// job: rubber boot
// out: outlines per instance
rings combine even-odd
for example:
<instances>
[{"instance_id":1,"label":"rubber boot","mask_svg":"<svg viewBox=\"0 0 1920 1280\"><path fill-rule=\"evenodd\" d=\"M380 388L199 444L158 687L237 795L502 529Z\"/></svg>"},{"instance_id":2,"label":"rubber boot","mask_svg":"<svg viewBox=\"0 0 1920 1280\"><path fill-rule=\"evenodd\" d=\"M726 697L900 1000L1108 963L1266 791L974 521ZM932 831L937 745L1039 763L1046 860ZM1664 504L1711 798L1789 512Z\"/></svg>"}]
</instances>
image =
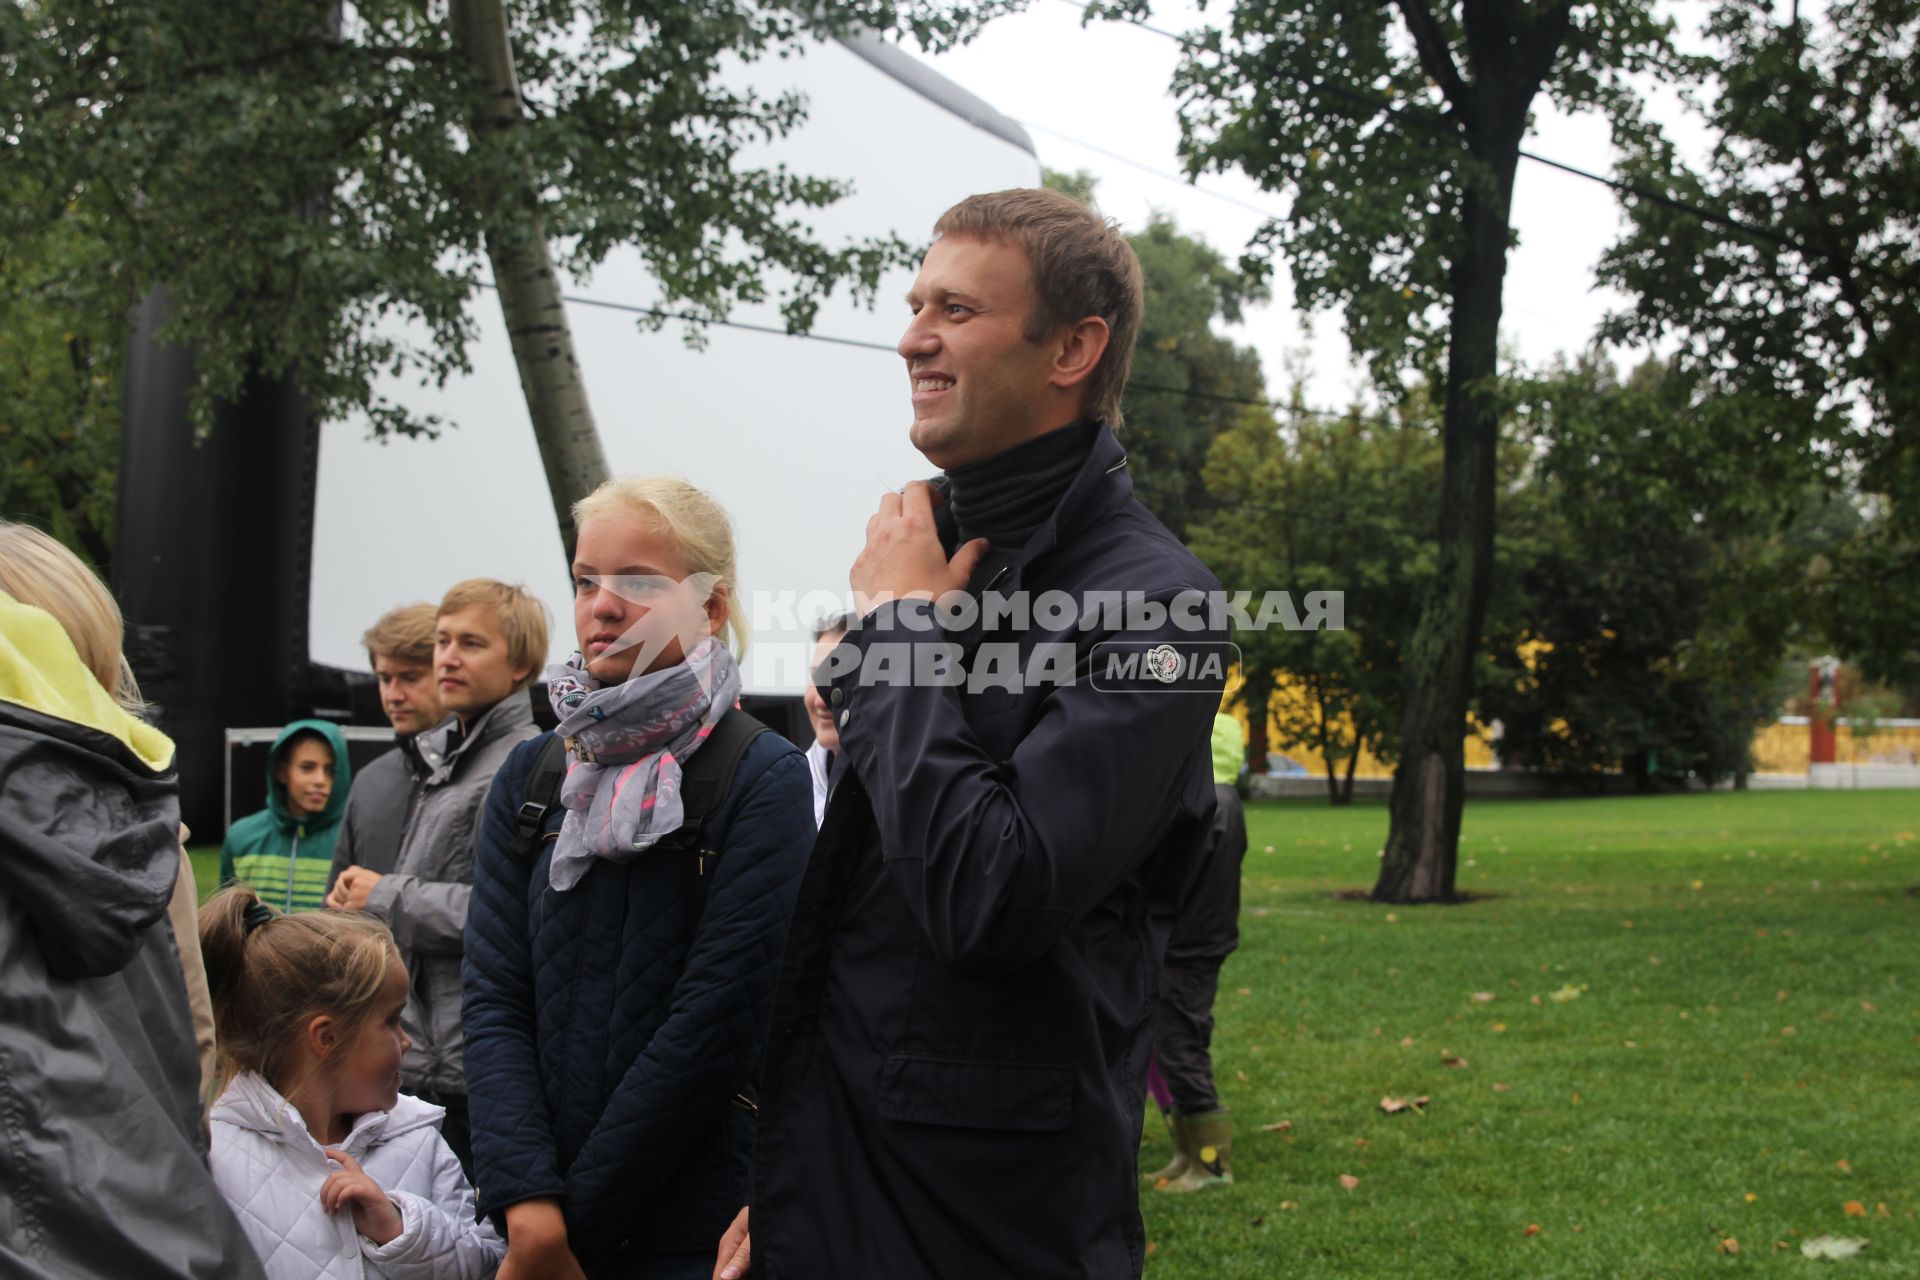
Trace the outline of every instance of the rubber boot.
<instances>
[{"instance_id":1,"label":"rubber boot","mask_svg":"<svg viewBox=\"0 0 1920 1280\"><path fill-rule=\"evenodd\" d=\"M1174 1148L1174 1154L1169 1164L1145 1177L1151 1185L1162 1186L1185 1174L1191 1162L1191 1156L1184 1119L1178 1113L1170 1111L1163 1113Z\"/></svg>"},{"instance_id":2,"label":"rubber boot","mask_svg":"<svg viewBox=\"0 0 1920 1280\"><path fill-rule=\"evenodd\" d=\"M1187 1167L1177 1176L1157 1185L1158 1190L1177 1193L1191 1192L1232 1183L1231 1162L1231 1120L1229 1111L1223 1109L1181 1117L1189 1160Z\"/></svg>"}]
</instances>

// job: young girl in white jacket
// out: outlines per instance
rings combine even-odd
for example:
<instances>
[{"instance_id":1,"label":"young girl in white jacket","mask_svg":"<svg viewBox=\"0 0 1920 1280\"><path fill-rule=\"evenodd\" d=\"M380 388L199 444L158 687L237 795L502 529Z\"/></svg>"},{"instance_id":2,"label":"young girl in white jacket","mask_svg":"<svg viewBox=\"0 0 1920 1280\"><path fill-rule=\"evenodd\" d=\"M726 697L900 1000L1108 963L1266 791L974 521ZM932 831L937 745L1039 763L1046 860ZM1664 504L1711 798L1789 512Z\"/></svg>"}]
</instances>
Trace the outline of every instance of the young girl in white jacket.
<instances>
[{"instance_id":1,"label":"young girl in white jacket","mask_svg":"<svg viewBox=\"0 0 1920 1280\"><path fill-rule=\"evenodd\" d=\"M475 1280L495 1274L506 1247L490 1225L475 1222L473 1192L456 1158L439 1133L442 1109L398 1092L399 1065L410 1040L399 1025L408 990L408 973L384 924L361 913L326 911L275 914L249 889L237 886L218 893L200 912L200 935L215 1009L225 1087L211 1112L212 1173L273 1280L364 1280Z\"/></svg>"}]
</instances>

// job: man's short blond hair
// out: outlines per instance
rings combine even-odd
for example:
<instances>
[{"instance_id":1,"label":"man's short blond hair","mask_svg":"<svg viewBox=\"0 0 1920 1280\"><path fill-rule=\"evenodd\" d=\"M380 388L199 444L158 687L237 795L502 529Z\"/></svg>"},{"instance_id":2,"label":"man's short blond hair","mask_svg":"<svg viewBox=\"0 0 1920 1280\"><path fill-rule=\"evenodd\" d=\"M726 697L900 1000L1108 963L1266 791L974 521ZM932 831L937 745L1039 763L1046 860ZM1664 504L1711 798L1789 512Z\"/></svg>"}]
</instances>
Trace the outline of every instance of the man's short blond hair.
<instances>
[{"instance_id":1,"label":"man's short blond hair","mask_svg":"<svg viewBox=\"0 0 1920 1280\"><path fill-rule=\"evenodd\" d=\"M484 606L491 610L505 638L510 667L527 667L528 675L516 688L529 688L542 677L548 649L548 621L545 606L524 587L491 579L475 578L456 583L444 596L435 614L435 620L448 614L472 606Z\"/></svg>"},{"instance_id":2,"label":"man's short blond hair","mask_svg":"<svg viewBox=\"0 0 1920 1280\"><path fill-rule=\"evenodd\" d=\"M362 637L371 664L382 658L392 661L423 665L432 665L438 611L433 604L417 603L395 608L381 617Z\"/></svg>"},{"instance_id":3,"label":"man's short blond hair","mask_svg":"<svg viewBox=\"0 0 1920 1280\"><path fill-rule=\"evenodd\" d=\"M935 237L950 235L1014 244L1024 251L1032 269L1036 303L1025 324L1025 338L1037 344L1057 329L1094 315L1106 322L1110 336L1107 347L1086 384L1086 411L1117 430L1123 425L1122 401L1143 311L1143 274L1137 255L1115 224L1064 193L1046 189L1015 189L968 197L944 212L934 226Z\"/></svg>"}]
</instances>

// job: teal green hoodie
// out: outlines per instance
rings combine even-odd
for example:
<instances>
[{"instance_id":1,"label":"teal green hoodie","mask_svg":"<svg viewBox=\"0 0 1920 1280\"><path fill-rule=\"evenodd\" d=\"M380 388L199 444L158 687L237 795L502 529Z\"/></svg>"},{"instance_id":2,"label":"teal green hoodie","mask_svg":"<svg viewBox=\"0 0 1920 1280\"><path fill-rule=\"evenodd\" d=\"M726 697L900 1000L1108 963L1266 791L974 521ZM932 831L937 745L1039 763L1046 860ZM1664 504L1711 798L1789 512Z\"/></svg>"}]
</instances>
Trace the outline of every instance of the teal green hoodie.
<instances>
[{"instance_id":1,"label":"teal green hoodie","mask_svg":"<svg viewBox=\"0 0 1920 1280\"><path fill-rule=\"evenodd\" d=\"M267 762L268 808L232 823L223 845L220 872L222 884L238 881L249 885L269 905L285 912L323 908L335 845L346 804L352 774L345 739L335 724L309 719L289 723L275 740ZM274 776L292 738L303 731L318 733L334 750L334 785L323 812L302 819L290 812L284 791Z\"/></svg>"}]
</instances>

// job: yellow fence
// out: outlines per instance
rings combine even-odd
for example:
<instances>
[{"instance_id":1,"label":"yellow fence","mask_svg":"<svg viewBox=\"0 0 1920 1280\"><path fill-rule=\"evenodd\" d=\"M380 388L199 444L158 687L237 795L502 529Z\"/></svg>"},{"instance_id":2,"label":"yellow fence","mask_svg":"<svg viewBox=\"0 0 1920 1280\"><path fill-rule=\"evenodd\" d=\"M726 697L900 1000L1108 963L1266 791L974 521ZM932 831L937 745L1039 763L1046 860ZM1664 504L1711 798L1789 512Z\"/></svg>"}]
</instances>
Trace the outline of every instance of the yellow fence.
<instances>
[{"instance_id":1,"label":"yellow fence","mask_svg":"<svg viewBox=\"0 0 1920 1280\"><path fill-rule=\"evenodd\" d=\"M1835 726L1837 764L1920 764L1920 721L1881 722L1872 732L1859 733L1844 719ZM1756 731L1751 750L1756 773L1806 774L1810 763L1810 731L1804 717L1779 721ZM1307 746L1279 746L1278 728L1281 713L1289 709L1289 699L1302 699L1305 693L1297 682L1281 679L1269 708L1269 749L1286 756L1315 777L1325 777L1325 760L1320 752ZM1467 768L1491 768L1496 766L1492 738L1477 722L1464 743ZM1364 748L1355 767L1356 778L1390 777L1393 769ZM1343 740L1350 736L1350 721L1343 716L1335 736ZM1227 696L1237 695L1240 683L1237 672L1228 682ZM1248 720L1244 708L1234 705L1228 710L1245 724ZM1344 761L1335 770L1344 775Z\"/></svg>"},{"instance_id":2,"label":"yellow fence","mask_svg":"<svg viewBox=\"0 0 1920 1280\"><path fill-rule=\"evenodd\" d=\"M1844 719L1835 726L1836 764L1920 764L1920 722L1881 723L1869 733L1860 733ZM1807 773L1810 760L1810 728L1803 717L1764 727L1756 733L1752 749L1756 773Z\"/></svg>"}]
</instances>

